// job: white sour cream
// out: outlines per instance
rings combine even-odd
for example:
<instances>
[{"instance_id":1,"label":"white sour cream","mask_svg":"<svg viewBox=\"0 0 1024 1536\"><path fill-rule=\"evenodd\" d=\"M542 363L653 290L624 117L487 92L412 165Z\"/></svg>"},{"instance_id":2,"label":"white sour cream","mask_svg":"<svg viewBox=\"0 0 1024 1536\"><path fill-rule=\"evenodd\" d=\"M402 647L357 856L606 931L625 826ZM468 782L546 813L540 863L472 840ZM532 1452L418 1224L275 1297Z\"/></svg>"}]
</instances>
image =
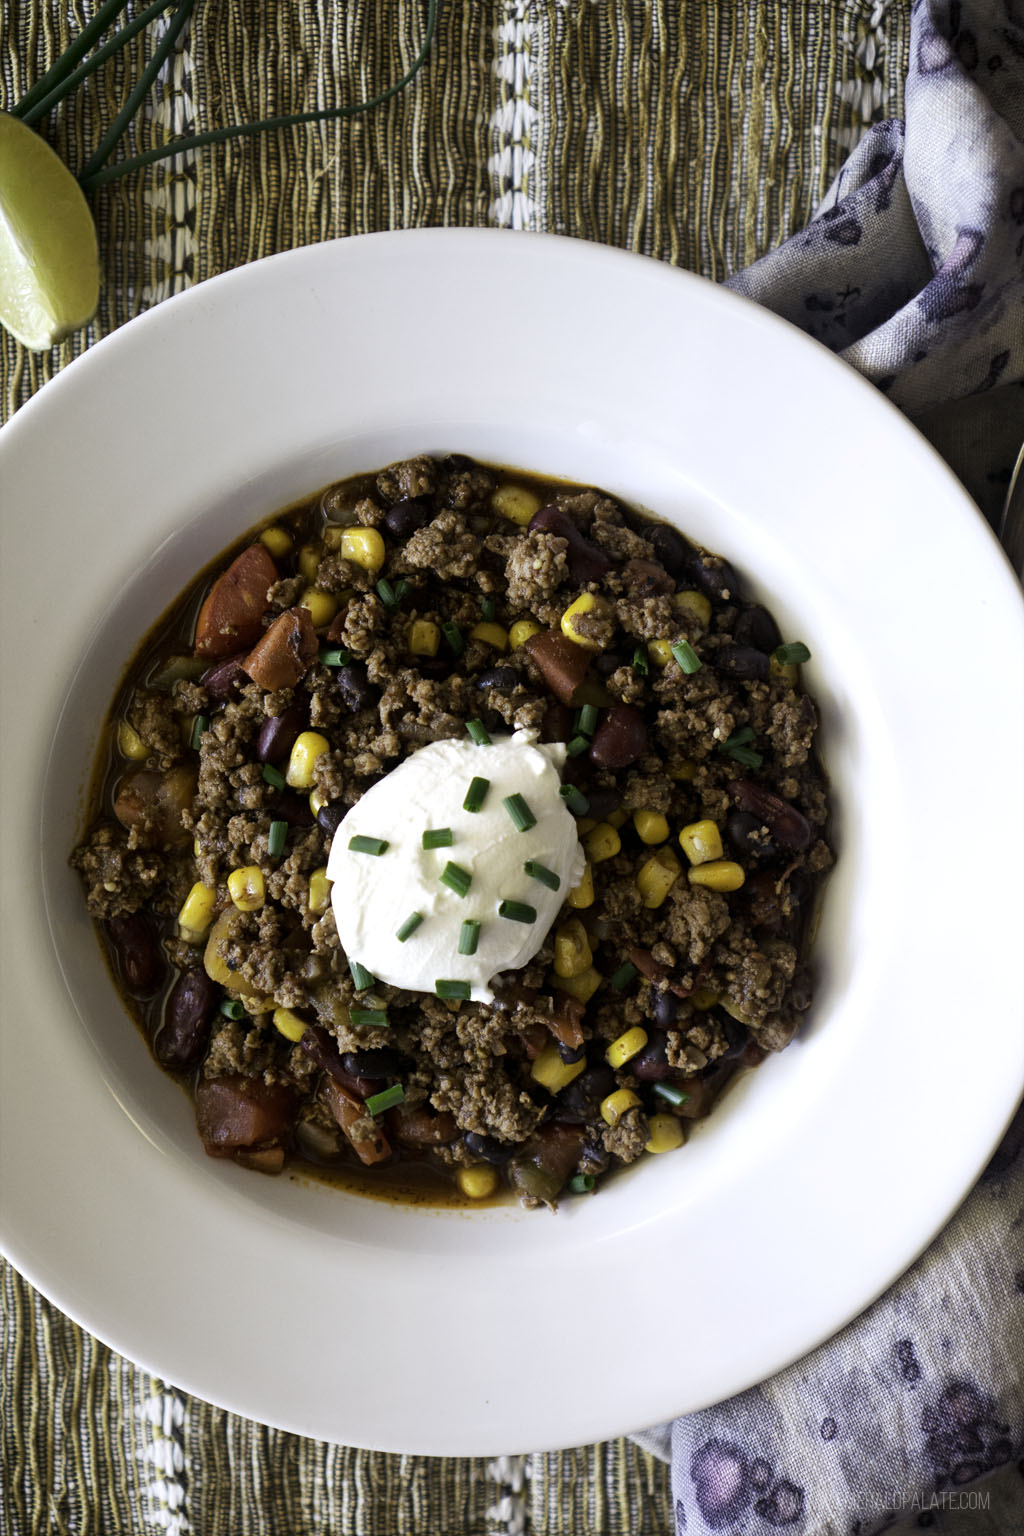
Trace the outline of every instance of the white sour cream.
<instances>
[{"instance_id":1,"label":"white sour cream","mask_svg":"<svg viewBox=\"0 0 1024 1536\"><path fill-rule=\"evenodd\" d=\"M520 731L480 747L470 740L445 740L420 748L362 796L340 825L332 841L327 869L338 933L345 952L382 981L407 990L434 994L438 980L469 982L473 1000L491 1000L491 979L498 973L524 966L538 951L566 897L581 878L585 862L574 820L559 793L566 748L560 744L537 744L535 732ZM525 831L519 831L503 800L518 793L536 822ZM468 892L462 897L441 880L449 861L472 876ZM482 809L471 813L462 805L475 776L489 780ZM481 923L475 954L459 954L460 933L466 919ZM522 903L536 911L535 921L525 923L498 914L502 901ZM424 831L451 829L451 846L423 849ZM363 836L388 842L381 855L351 849L351 839ZM525 872L530 860L542 865L559 879L557 889ZM415 912L423 919L403 942L396 934Z\"/></svg>"}]
</instances>

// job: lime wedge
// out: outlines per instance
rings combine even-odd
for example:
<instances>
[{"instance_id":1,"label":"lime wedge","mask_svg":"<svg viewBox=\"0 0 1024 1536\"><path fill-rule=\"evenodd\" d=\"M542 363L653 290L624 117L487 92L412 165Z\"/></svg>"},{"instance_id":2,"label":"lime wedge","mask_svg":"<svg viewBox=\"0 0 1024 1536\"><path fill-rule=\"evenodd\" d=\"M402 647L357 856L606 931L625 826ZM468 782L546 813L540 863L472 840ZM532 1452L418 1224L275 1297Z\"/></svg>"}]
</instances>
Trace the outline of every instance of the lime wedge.
<instances>
[{"instance_id":1,"label":"lime wedge","mask_svg":"<svg viewBox=\"0 0 1024 1536\"><path fill-rule=\"evenodd\" d=\"M99 263L96 231L86 199L70 171L41 137L15 117L0 112L0 321L26 348L46 350L91 319L98 303Z\"/></svg>"}]
</instances>

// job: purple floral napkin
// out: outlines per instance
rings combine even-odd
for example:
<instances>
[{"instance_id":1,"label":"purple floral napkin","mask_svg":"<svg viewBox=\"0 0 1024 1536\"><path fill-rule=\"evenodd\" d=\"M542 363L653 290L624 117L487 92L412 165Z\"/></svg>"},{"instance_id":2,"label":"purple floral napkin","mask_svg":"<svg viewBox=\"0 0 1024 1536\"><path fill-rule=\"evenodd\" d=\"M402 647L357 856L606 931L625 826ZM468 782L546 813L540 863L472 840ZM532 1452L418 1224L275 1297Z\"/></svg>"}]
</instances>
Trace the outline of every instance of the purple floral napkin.
<instances>
[{"instance_id":1,"label":"purple floral napkin","mask_svg":"<svg viewBox=\"0 0 1024 1536\"><path fill-rule=\"evenodd\" d=\"M773 309L828 346L872 380L930 436L995 523L1024 434L1024 0L918 0L913 9L905 123L890 121L872 127L842 170L811 225L729 282L734 289ZM1024 1531L1024 1479L1012 1465L1003 1479L979 1481L1024 1455L1024 1111L979 1184L936 1243L891 1290L850 1326L808 1357L754 1390L673 1423L670 1443L677 1532L693 1536L764 1536L776 1529L808 1536L871 1536L896 1524L1016 1536ZM668 1426L640 1438L652 1448L667 1450ZM952 1108L936 1105L936 1134Z\"/></svg>"}]
</instances>

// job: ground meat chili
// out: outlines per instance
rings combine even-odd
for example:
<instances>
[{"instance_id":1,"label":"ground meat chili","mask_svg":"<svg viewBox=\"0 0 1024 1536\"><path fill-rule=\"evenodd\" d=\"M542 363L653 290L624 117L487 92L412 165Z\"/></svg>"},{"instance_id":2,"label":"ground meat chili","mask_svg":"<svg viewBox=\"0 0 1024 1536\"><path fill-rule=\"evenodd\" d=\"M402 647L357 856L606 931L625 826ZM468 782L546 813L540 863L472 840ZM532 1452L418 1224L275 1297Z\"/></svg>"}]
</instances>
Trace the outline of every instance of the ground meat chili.
<instances>
[{"instance_id":1,"label":"ground meat chili","mask_svg":"<svg viewBox=\"0 0 1024 1536\"><path fill-rule=\"evenodd\" d=\"M807 647L749 599L728 562L603 493L450 457L419 457L338 484L247 537L187 590L141 648L113 705L87 836L72 854L119 985L161 1064L190 1088L205 1150L265 1172L305 1168L401 1198L480 1199L511 1189L529 1206L594 1189L614 1167L679 1146L736 1072L790 1043L812 998L807 948L822 877L829 866L826 781L813 749L818 713L798 680ZM495 978L493 1005L407 991L378 983L340 950L325 871L333 831L363 793L422 745L464 735L471 720L490 733L526 729L567 744L562 793L577 822L588 865L533 962ZM387 1029L371 1018L384 1005Z\"/></svg>"}]
</instances>

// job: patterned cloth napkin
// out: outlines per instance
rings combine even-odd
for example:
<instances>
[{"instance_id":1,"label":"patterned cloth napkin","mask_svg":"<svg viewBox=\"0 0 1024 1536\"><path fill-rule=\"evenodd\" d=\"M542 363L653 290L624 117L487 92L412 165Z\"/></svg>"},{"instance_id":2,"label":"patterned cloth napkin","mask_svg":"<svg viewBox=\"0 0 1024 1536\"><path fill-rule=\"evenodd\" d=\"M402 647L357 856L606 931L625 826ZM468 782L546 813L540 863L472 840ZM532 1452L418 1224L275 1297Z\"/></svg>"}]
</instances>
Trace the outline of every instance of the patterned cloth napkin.
<instances>
[{"instance_id":1,"label":"patterned cloth napkin","mask_svg":"<svg viewBox=\"0 0 1024 1536\"><path fill-rule=\"evenodd\" d=\"M1016 0L919 0L913 11L905 120L872 127L843 168L811 225L731 280L729 286L777 311L856 366L925 428L948 457L960 457L960 470L991 515L999 508L1024 430L1024 12ZM736 1536L770 1527L822 1536L868 1536L904 1519L931 1525L936 1512L967 1512L966 1530L1024 1531L1019 1478L1008 1525L980 1523L990 1498L969 1485L1024 1451L1024 1119L1022 1110L978 1186L933 1247L881 1300L825 1346L765 1384L670 1426L676 1531Z\"/></svg>"}]
</instances>

